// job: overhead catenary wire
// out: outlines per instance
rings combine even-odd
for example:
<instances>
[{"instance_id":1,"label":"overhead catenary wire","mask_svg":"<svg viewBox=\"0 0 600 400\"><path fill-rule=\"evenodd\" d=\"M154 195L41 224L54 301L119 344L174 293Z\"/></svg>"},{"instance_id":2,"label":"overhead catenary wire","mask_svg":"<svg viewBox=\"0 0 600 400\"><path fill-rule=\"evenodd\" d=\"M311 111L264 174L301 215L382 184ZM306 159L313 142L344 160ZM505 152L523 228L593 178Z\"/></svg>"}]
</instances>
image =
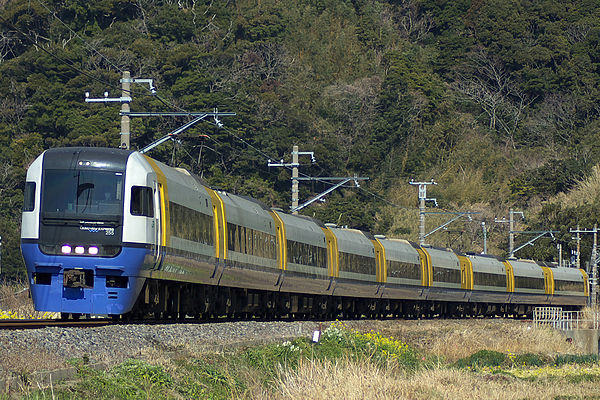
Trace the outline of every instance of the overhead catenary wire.
<instances>
[{"instance_id":1,"label":"overhead catenary wire","mask_svg":"<svg viewBox=\"0 0 600 400\"><path fill-rule=\"evenodd\" d=\"M366 189L361 186L359 189L373 197L390 205L401 209L412 210L418 210L418 207L412 207L402 206L394 203L377 194L370 191ZM251 148L264 157L268 160L271 159L277 159L277 157L272 157L265 153L237 135L228 128L223 126L222 130L223 129L230 133L234 137ZM329 185L334 186L335 184L326 180L313 177L315 181ZM310 177L310 176L299 171L299 175L303 177ZM293 167L287 166L283 166L287 169L291 171ZM208 122L214 124L211 120Z\"/></svg>"},{"instance_id":2,"label":"overhead catenary wire","mask_svg":"<svg viewBox=\"0 0 600 400\"><path fill-rule=\"evenodd\" d=\"M28 35L21 31L3 18L2 19L10 26L29 40L33 44L61 62L78 72L96 81L104 84L108 87L119 89L114 85L95 77L87 72L77 67L37 44L35 40L31 39ZM74 35L84 43L85 47L91 50L120 72L124 70L114 63L86 41L83 37L76 32L60 19L56 13L48 8L41 0L35 0ZM230 129L224 127L222 128L242 143L267 159L277 159L275 157L270 156L236 134ZM160 102L169 107L185 113L190 112L183 108L167 101L158 95L154 95ZM408 208L400 206L388 201L380 196L361 188L364 191L374 197L386 202L391 205L401 208ZM314 180L328 185L333 186L334 184L325 180L318 179L318 177ZM309 177L309 175L300 172L299 174L304 177ZM211 140L216 140L210 136ZM286 167L290 170L292 168ZM209 121L211 123L216 124Z\"/></svg>"},{"instance_id":3,"label":"overhead catenary wire","mask_svg":"<svg viewBox=\"0 0 600 400\"><path fill-rule=\"evenodd\" d=\"M4 18L5 17L0 16L0 20L5 24L15 31L20 34L26 39L32 43L36 48L41 50L70 68L79 73L83 75L100 83L102 83L110 87L114 87L114 85L110 84L103 80L94 76L88 72L81 69L59 56L50 51L43 46L37 43L37 41L32 38L27 34L18 28L13 24Z\"/></svg>"},{"instance_id":4,"label":"overhead catenary wire","mask_svg":"<svg viewBox=\"0 0 600 400\"><path fill-rule=\"evenodd\" d=\"M124 70L90 44L80 35L65 23L55 12L51 10L40 0L35 0L76 37L82 41L86 48L92 51L99 56L115 69L123 74ZM157 94L152 92L151 88L142 85L143 88L150 92L144 95L154 97L166 106L183 112L189 112L182 108L166 100ZM108 87L117 90L123 90L122 88L110 83L103 81L98 81L104 84ZM134 91L130 89L124 91L130 94Z\"/></svg>"},{"instance_id":5,"label":"overhead catenary wire","mask_svg":"<svg viewBox=\"0 0 600 400\"><path fill-rule=\"evenodd\" d=\"M102 79L96 77L87 71L77 67L72 63L60 57L53 52L47 49L13 24L0 16L3 22L28 40L35 46L57 60L66 65L75 71L97 82L104 84L106 87L120 90L123 89ZM122 73L123 69L117 65L93 46L88 43L85 39L65 23L55 12L51 10L40 0L35 0L76 37L81 40L86 48L99 56L111 66ZM232 130L226 127L221 127L236 139L262 156L266 159L276 159L277 157L270 156L260 149L238 135ZM379 195L361 187L359 189L371 196L392 206L403 209L417 209L398 205L392 202ZM183 108L166 100L157 94L146 94L154 97L163 104L168 107L186 113L190 112ZM315 177L315 181L331 186L335 184L326 180ZM310 177L309 175L299 172L299 175L303 177ZM210 149L218 153L223 160L223 155L214 149ZM223 145L210 136L209 138L219 144ZM184 149L190 158L192 156ZM143 87L150 92L150 88ZM291 166L286 168L291 171ZM209 123L217 124L209 120ZM234 149L229 143L230 148ZM132 92L131 88L128 92Z\"/></svg>"},{"instance_id":6,"label":"overhead catenary wire","mask_svg":"<svg viewBox=\"0 0 600 400\"><path fill-rule=\"evenodd\" d=\"M120 72L124 72L121 68L115 64L107 57L100 53L96 48L91 45L82 37L63 21L58 16L55 12L51 10L40 0L36 0L38 4L39 4L45 9L56 19L73 34L73 35L81 40L87 48L91 50L98 55L109 64L111 65Z\"/></svg>"}]
</instances>

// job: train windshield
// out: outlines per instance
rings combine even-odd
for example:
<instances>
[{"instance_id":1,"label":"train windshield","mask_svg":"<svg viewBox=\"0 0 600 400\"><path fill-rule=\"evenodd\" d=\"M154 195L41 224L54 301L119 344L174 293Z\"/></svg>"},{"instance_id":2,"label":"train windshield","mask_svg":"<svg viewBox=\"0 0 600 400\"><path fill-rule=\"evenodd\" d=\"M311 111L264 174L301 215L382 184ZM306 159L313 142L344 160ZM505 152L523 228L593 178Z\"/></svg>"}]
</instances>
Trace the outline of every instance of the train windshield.
<instances>
[{"instance_id":1,"label":"train windshield","mask_svg":"<svg viewBox=\"0 0 600 400\"><path fill-rule=\"evenodd\" d=\"M110 220L119 219L123 212L123 189L124 177L122 172L83 170L49 170L44 171L42 193L42 215L47 218L90 219Z\"/></svg>"}]
</instances>

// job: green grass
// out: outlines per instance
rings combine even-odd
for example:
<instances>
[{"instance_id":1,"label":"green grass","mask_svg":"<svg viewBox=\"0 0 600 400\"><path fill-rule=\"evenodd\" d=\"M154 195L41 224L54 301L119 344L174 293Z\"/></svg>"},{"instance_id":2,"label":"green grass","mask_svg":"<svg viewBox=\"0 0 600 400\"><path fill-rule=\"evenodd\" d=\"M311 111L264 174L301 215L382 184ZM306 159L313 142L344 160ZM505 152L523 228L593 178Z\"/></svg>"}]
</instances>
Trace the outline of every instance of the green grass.
<instances>
[{"instance_id":1,"label":"green grass","mask_svg":"<svg viewBox=\"0 0 600 400\"><path fill-rule=\"evenodd\" d=\"M154 399L183 398L221 399L242 398L256 389L273 391L282 372L296 369L301 361L310 359L327 360L347 359L358 361L364 361L388 368L416 369L425 361L412 349L402 342L373 333L361 333L352 331L339 323L324 332L320 343L314 343L306 338L254 347L218 354L208 354L195 358L182 357L171 360L167 365L155 365L141 360L129 360L106 371L97 371L87 367L84 360L72 360L71 364L78 367L78 376L75 381L61 384L50 390L31 393L28 398L48 398L73 399L89 398L98 399L129 399L150 398Z\"/></svg>"},{"instance_id":2,"label":"green grass","mask_svg":"<svg viewBox=\"0 0 600 400\"><path fill-rule=\"evenodd\" d=\"M532 367L554 366L559 367L565 365L592 365L599 363L599 357L596 355L559 355L553 358L546 355L529 353L521 354L507 353L507 354L495 351L485 350L481 350L468 357L459 360L453 365L458 368L462 368L477 369L495 367L499 368Z\"/></svg>"},{"instance_id":3,"label":"green grass","mask_svg":"<svg viewBox=\"0 0 600 400\"><path fill-rule=\"evenodd\" d=\"M574 364L583 365L594 364L599 362L599 356L591 354L589 355L560 355L556 357L554 361L555 365L559 366L567 364Z\"/></svg>"},{"instance_id":4,"label":"green grass","mask_svg":"<svg viewBox=\"0 0 600 400\"><path fill-rule=\"evenodd\" d=\"M51 398L64 399L166 399L177 398L220 399L247 398L256 393L275 394L282 376L297 369L301 363L310 360L336 361L341 360L376 366L382 370L407 372L411 374L441 367L448 368L468 369L475 373L501 373L517 376L511 371L550 366L556 368L566 364L598 365L598 357L573 355L553 357L529 353L523 354L504 353L487 350L479 351L452 364L445 363L440 359L422 354L402 341L373 332L366 333L353 331L339 322L324 331L320 343L314 343L306 338L299 338L295 340L191 357L187 354L176 354L156 365L150 362L138 360L128 360L105 371L98 371L88 367L85 360L72 360L71 364L78 368L78 377L74 381L57 384L53 388L29 393L23 397L33 399ZM598 375L579 375L565 377L565 379L596 380ZM531 380L536 378L530 375L518 379Z\"/></svg>"}]
</instances>

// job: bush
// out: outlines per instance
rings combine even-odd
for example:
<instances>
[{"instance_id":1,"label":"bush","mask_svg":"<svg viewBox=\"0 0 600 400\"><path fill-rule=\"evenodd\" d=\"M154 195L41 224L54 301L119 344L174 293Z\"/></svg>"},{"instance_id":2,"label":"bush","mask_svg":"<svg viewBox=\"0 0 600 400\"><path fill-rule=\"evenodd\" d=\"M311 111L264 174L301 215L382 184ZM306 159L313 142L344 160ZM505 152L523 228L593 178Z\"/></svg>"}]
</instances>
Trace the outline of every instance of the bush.
<instances>
[{"instance_id":1,"label":"bush","mask_svg":"<svg viewBox=\"0 0 600 400\"><path fill-rule=\"evenodd\" d=\"M509 357L512 363L511 367L512 366L533 366L538 367L542 366L547 365L551 363L551 359L547 357L541 355L530 353L525 354L517 355L513 357Z\"/></svg>"},{"instance_id":2,"label":"bush","mask_svg":"<svg viewBox=\"0 0 600 400\"><path fill-rule=\"evenodd\" d=\"M557 366L568 364L591 364L598 363L599 359L598 355L589 354L591 355L557 355L553 363Z\"/></svg>"},{"instance_id":3,"label":"bush","mask_svg":"<svg viewBox=\"0 0 600 400\"><path fill-rule=\"evenodd\" d=\"M486 367L497 367L501 365L505 362L507 358L506 354L495 351L487 350L481 350L468 357L458 360L455 364L456 367L460 368L464 368L471 367L469 368Z\"/></svg>"}]
</instances>

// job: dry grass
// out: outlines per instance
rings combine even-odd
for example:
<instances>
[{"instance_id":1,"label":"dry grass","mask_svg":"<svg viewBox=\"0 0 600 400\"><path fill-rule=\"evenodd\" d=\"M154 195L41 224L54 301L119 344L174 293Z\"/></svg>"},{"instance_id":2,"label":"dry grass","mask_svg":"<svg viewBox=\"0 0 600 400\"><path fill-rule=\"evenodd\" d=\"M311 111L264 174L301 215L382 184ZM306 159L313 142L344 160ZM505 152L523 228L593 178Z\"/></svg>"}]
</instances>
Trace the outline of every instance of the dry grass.
<instances>
[{"instance_id":1,"label":"dry grass","mask_svg":"<svg viewBox=\"0 0 600 400\"><path fill-rule=\"evenodd\" d=\"M0 285L0 309L9 310L24 310L33 311L33 304L28 295L28 286L26 282L14 282L12 283L7 283Z\"/></svg>"},{"instance_id":2,"label":"dry grass","mask_svg":"<svg viewBox=\"0 0 600 400\"><path fill-rule=\"evenodd\" d=\"M584 329L594 329L598 324L600 317L600 309L597 308L595 309L591 307L586 307L581 310L579 317L581 322L577 327Z\"/></svg>"},{"instance_id":3,"label":"dry grass","mask_svg":"<svg viewBox=\"0 0 600 400\"><path fill-rule=\"evenodd\" d=\"M567 193L560 193L550 201L556 203L560 203L568 207L575 207L596 202L598 202L600 194L600 165L597 165L592 168L590 175L577 183L574 188Z\"/></svg>"},{"instance_id":4,"label":"dry grass","mask_svg":"<svg viewBox=\"0 0 600 400\"><path fill-rule=\"evenodd\" d=\"M523 321L476 319L472 320L376 321L354 321L345 323L351 328L361 331L378 331L383 336L392 336L420 349L425 353L437 355L444 358L433 366L428 361L423 368L411 373L395 364L389 368L378 367L369 360L352 361L348 359L320 360L312 357L301 359L297 368L279 367L276 377L265 384L264 371L237 354L232 348L208 351L182 344L167 348L148 346L132 357L144 359L151 365L158 365L178 382L197 382L192 386L198 390L198 395L208 395L214 389L231 398L266 399L408 399L549 399L565 396L569 398L595 398L600 395L598 384L600 369L597 365L587 367L572 365L558 368L553 366L530 369L506 370L502 373L491 373L489 369L474 370L456 369L450 366L452 362L484 349L515 353L568 354L578 353L578 349L566 341L558 332L548 329L538 329ZM6 360L14 374L62 367L61 363L34 345L14 344L9 355L0 352L0 360ZM518 373L530 375L517 378ZM201 360L190 364L189 360ZM208 382L205 377L215 380ZM594 371L584 371L588 367Z\"/></svg>"},{"instance_id":5,"label":"dry grass","mask_svg":"<svg viewBox=\"0 0 600 400\"><path fill-rule=\"evenodd\" d=\"M8 311L22 315L35 315L36 313L34 309L32 299L29 297L28 286L26 282L14 282L0 285L0 311Z\"/></svg>"},{"instance_id":6,"label":"dry grass","mask_svg":"<svg viewBox=\"0 0 600 400\"><path fill-rule=\"evenodd\" d=\"M32 300L29 296L28 284L25 282L14 282L0 285L0 319L3 315L6 319L8 311L13 314L8 318L31 318L35 319L42 318L53 318L57 317L57 313L47 313L35 311Z\"/></svg>"},{"instance_id":7,"label":"dry grass","mask_svg":"<svg viewBox=\"0 0 600 400\"><path fill-rule=\"evenodd\" d=\"M531 381L521 380L508 375L478 374L464 370L444 369L433 369L420 371L414 374L387 371L376 368L369 363L354 363L347 361L336 362L312 360L301 364L297 370L280 375L278 383L279 398L288 399L426 399L552 399L558 396L573 396L571 398L581 398L600 393L597 383L592 381L574 382L563 380L560 384L550 379Z\"/></svg>"},{"instance_id":8,"label":"dry grass","mask_svg":"<svg viewBox=\"0 0 600 400\"><path fill-rule=\"evenodd\" d=\"M48 371L67 367L68 365L63 359L35 344L15 343L0 343L0 377L3 371L10 372L17 375L24 375L39 371Z\"/></svg>"},{"instance_id":9,"label":"dry grass","mask_svg":"<svg viewBox=\"0 0 600 400\"><path fill-rule=\"evenodd\" d=\"M449 362L453 362L461 358L467 357L480 350L492 350L500 352L523 353L535 353L552 355L559 354L577 354L582 351L574 344L568 342L558 331L548 328L536 328L532 324L522 321L498 319L474 319L472 320L425 320L417 321L411 320L375 321L356 321L348 324L355 329L364 330L372 329L379 332L384 336L393 336L429 354L440 356Z\"/></svg>"}]
</instances>

